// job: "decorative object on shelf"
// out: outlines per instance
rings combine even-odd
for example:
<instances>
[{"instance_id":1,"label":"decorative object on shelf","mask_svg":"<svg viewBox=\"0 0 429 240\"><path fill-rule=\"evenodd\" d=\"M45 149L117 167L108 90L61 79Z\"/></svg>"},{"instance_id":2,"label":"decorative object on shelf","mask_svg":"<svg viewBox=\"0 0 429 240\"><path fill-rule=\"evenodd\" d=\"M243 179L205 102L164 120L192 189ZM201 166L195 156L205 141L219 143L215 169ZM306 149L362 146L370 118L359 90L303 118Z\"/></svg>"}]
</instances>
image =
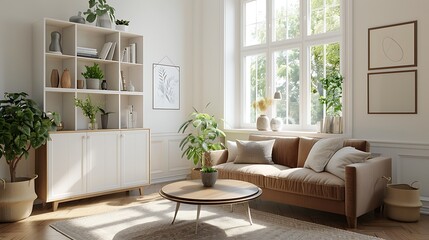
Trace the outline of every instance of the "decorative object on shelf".
<instances>
[{"instance_id":1,"label":"decorative object on shelf","mask_svg":"<svg viewBox=\"0 0 429 240\"><path fill-rule=\"evenodd\" d=\"M57 69L53 69L51 72L51 76L50 80L51 84L51 87L57 88L59 85L59 74Z\"/></svg>"},{"instance_id":2,"label":"decorative object on shelf","mask_svg":"<svg viewBox=\"0 0 429 240\"><path fill-rule=\"evenodd\" d=\"M71 78L69 70L66 68L63 72L61 78L61 87L64 88L71 88Z\"/></svg>"},{"instance_id":3,"label":"decorative object on shelf","mask_svg":"<svg viewBox=\"0 0 429 240\"><path fill-rule=\"evenodd\" d=\"M225 137L225 133L218 128L218 124L214 116L210 115L207 113L201 113L194 108L194 112L191 113L188 120L181 125L178 131L180 133L185 133L189 126L192 128L191 132L180 142L179 147L183 152L182 157L186 156L187 160L192 160L195 166L201 165L201 173L210 173L217 172L217 170L211 167L212 165L210 161L210 151L219 150L224 149L224 145L219 140L220 137ZM201 174L202 180L204 186L213 185L218 174ZM205 108L209 107L208 103ZM210 179L202 179L207 177Z\"/></svg>"},{"instance_id":4,"label":"decorative object on shelf","mask_svg":"<svg viewBox=\"0 0 429 240\"><path fill-rule=\"evenodd\" d=\"M133 128L137 127L137 114L134 109L134 107L133 105L129 105L128 107L127 114L127 128Z\"/></svg>"},{"instance_id":5,"label":"decorative object on shelf","mask_svg":"<svg viewBox=\"0 0 429 240\"><path fill-rule=\"evenodd\" d=\"M51 131L55 131L59 130L58 128L61 124L60 130L62 130L62 128L61 115L59 113L55 112L48 112L50 111L46 112L46 116L50 119L51 123Z\"/></svg>"},{"instance_id":6,"label":"decorative object on shelf","mask_svg":"<svg viewBox=\"0 0 429 240\"><path fill-rule=\"evenodd\" d=\"M85 65L86 71L87 72L81 73L82 75L86 80L87 89L100 89L100 82L104 77L104 75L102 71L97 63L94 63L93 66L89 66Z\"/></svg>"},{"instance_id":7,"label":"decorative object on shelf","mask_svg":"<svg viewBox=\"0 0 429 240\"><path fill-rule=\"evenodd\" d=\"M153 64L153 109L159 109L180 110L180 67L176 66L160 64Z\"/></svg>"},{"instance_id":8,"label":"decorative object on shelf","mask_svg":"<svg viewBox=\"0 0 429 240\"><path fill-rule=\"evenodd\" d=\"M119 20L118 18L115 22L116 26L116 30L123 31L128 31L128 29L130 21L126 20Z\"/></svg>"},{"instance_id":9,"label":"decorative object on shelf","mask_svg":"<svg viewBox=\"0 0 429 240\"><path fill-rule=\"evenodd\" d=\"M342 134L342 119L341 115L342 111L342 89L343 79L342 75L338 72L334 72L319 80L324 92L320 92L315 88L313 89L313 93L319 93L319 101L325 108L325 117L323 121L323 126L322 133L329 133ZM336 126L332 125L335 121Z\"/></svg>"},{"instance_id":10,"label":"decorative object on shelf","mask_svg":"<svg viewBox=\"0 0 429 240\"><path fill-rule=\"evenodd\" d=\"M70 22L81 23L81 24L85 24L85 20L82 16L82 12L80 11L78 11L78 15L74 16L71 16L69 19Z\"/></svg>"},{"instance_id":11,"label":"decorative object on shelf","mask_svg":"<svg viewBox=\"0 0 429 240\"><path fill-rule=\"evenodd\" d=\"M53 31L52 33L51 31L51 42L49 46L49 52L57 54L62 54L61 37L61 33L57 31Z\"/></svg>"},{"instance_id":12,"label":"decorative object on shelf","mask_svg":"<svg viewBox=\"0 0 429 240\"><path fill-rule=\"evenodd\" d=\"M122 90L125 91L127 91L126 81L125 76L122 70L121 70L120 74L121 73Z\"/></svg>"},{"instance_id":13,"label":"decorative object on shelf","mask_svg":"<svg viewBox=\"0 0 429 240\"><path fill-rule=\"evenodd\" d=\"M270 125L270 122L268 117L264 114L268 108L268 107L272 105L273 100L269 98L266 98L264 97L252 103L252 107L262 114L258 117L256 122L257 128L260 131L267 131Z\"/></svg>"},{"instance_id":14,"label":"decorative object on shelf","mask_svg":"<svg viewBox=\"0 0 429 240\"><path fill-rule=\"evenodd\" d=\"M0 158L4 158L9 167L10 177L10 181L0 180L0 222L14 222L28 217L32 211L34 201L38 196L35 194L34 181L37 175L30 178L16 176L16 171L18 164L24 156L28 158L31 147L35 149L46 143L49 138L48 130L51 128L52 122L33 100L28 98L28 94L23 92L19 93L4 93L4 100L0 100L0 137Z\"/></svg>"},{"instance_id":15,"label":"decorative object on shelf","mask_svg":"<svg viewBox=\"0 0 429 240\"><path fill-rule=\"evenodd\" d=\"M277 131L281 130L282 126L283 126L283 122L281 118L277 117L273 118L272 118L270 122L270 126L272 131Z\"/></svg>"},{"instance_id":16,"label":"decorative object on shelf","mask_svg":"<svg viewBox=\"0 0 429 240\"><path fill-rule=\"evenodd\" d=\"M86 20L91 23L95 20L97 20L96 22L96 26L108 28L111 28L111 23L116 20L115 19L115 9L109 5L107 4L106 0L89 0L89 7L87 11L83 14L87 15Z\"/></svg>"},{"instance_id":17,"label":"decorative object on shelf","mask_svg":"<svg viewBox=\"0 0 429 240\"><path fill-rule=\"evenodd\" d=\"M89 130L93 130L98 129L98 126L96 122L96 114L100 111L100 107L96 105L92 104L92 102L90 97L89 94L85 100L84 100L76 98L74 102L77 107L81 108L82 111L84 116L88 117L89 121L88 128Z\"/></svg>"},{"instance_id":18,"label":"decorative object on shelf","mask_svg":"<svg viewBox=\"0 0 429 240\"><path fill-rule=\"evenodd\" d=\"M77 82L77 88L80 89L84 89L84 80L78 79Z\"/></svg>"},{"instance_id":19,"label":"decorative object on shelf","mask_svg":"<svg viewBox=\"0 0 429 240\"><path fill-rule=\"evenodd\" d=\"M106 80L102 80L101 85L101 89L103 90L107 90L107 81Z\"/></svg>"},{"instance_id":20,"label":"decorative object on shelf","mask_svg":"<svg viewBox=\"0 0 429 240\"><path fill-rule=\"evenodd\" d=\"M100 107L99 108L99 109L101 113L101 119L102 129L107 129L108 127L108 115L114 112L108 112L104 109Z\"/></svg>"},{"instance_id":21,"label":"decorative object on shelf","mask_svg":"<svg viewBox=\"0 0 429 240\"><path fill-rule=\"evenodd\" d=\"M134 92L135 90L135 88L133 84L132 85L132 81L129 81L129 84L127 89L129 90L127 91Z\"/></svg>"}]
</instances>

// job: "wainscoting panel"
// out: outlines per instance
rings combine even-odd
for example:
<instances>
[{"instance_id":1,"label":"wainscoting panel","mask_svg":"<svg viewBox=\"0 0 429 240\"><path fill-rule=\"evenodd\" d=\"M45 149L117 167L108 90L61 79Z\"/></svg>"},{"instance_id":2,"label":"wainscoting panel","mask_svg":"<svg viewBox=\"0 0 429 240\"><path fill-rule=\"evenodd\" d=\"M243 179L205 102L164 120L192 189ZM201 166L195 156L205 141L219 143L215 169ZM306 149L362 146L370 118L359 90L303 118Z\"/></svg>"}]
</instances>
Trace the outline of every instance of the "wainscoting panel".
<instances>
[{"instance_id":1,"label":"wainscoting panel","mask_svg":"<svg viewBox=\"0 0 429 240\"><path fill-rule=\"evenodd\" d=\"M392 183L396 184L398 183L409 184L415 187L419 188L423 206L421 209L421 213L429 214L429 144L417 143L404 143L396 142L374 141L370 141L371 145L371 152L375 154L380 154L384 156L388 156L392 158Z\"/></svg>"},{"instance_id":2,"label":"wainscoting panel","mask_svg":"<svg viewBox=\"0 0 429 240\"><path fill-rule=\"evenodd\" d=\"M179 148L179 142L183 139L184 135L175 133L169 134L157 134L152 133L151 150L151 182L154 183L184 179L190 174L190 170L192 167L192 163L185 158L182 159L181 156L182 152Z\"/></svg>"}]
</instances>

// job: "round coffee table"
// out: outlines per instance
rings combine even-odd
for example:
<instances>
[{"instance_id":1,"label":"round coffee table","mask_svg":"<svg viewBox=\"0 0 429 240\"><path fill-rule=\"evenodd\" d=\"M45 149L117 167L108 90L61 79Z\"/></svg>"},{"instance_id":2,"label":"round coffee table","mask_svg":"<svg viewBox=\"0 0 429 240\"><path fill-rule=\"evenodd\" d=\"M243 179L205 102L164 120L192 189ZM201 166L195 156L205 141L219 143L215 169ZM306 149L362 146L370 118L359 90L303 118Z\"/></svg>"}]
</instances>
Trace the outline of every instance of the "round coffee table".
<instances>
[{"instance_id":1,"label":"round coffee table","mask_svg":"<svg viewBox=\"0 0 429 240\"><path fill-rule=\"evenodd\" d=\"M201 180L188 180L171 183L163 187L159 192L161 196L169 200L176 202L176 208L172 223L173 225L175 220L181 203L197 205L196 230L196 234L198 229L198 224L201 207L201 205L220 205L227 204L246 203L247 207L249 221L252 225L251 213L248 201L257 198L262 194L262 190L255 185L244 181L225 179L218 179L213 187L204 187L201 182Z\"/></svg>"}]
</instances>

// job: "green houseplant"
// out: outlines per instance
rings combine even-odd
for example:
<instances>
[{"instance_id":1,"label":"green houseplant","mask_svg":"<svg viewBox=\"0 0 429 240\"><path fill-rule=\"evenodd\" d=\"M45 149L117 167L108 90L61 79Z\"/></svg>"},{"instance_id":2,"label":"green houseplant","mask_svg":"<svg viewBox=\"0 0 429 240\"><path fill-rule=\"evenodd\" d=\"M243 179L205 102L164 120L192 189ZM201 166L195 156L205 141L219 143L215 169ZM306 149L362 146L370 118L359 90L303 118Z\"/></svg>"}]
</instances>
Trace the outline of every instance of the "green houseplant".
<instances>
[{"instance_id":1,"label":"green houseplant","mask_svg":"<svg viewBox=\"0 0 429 240\"><path fill-rule=\"evenodd\" d=\"M97 129L96 116L96 114L100 111L100 107L92 103L90 96L89 96L84 100L76 98L75 99L75 106L79 107L82 111L84 116L88 117L88 118L90 122L88 126L88 129L93 130Z\"/></svg>"},{"instance_id":2,"label":"green houseplant","mask_svg":"<svg viewBox=\"0 0 429 240\"><path fill-rule=\"evenodd\" d=\"M179 145L180 148L183 152L182 157L186 156L187 160L192 160L195 166L201 164L201 173L212 173L217 171L208 164L209 156L209 151L224 149L224 145L219 140L220 137L225 137L225 133L218 128L218 124L214 116L210 115L207 113L202 113L194 108L194 112L189 115L189 119L184 122L180 127L178 133L185 133L189 127L190 131L182 140ZM203 178L203 185L205 180Z\"/></svg>"},{"instance_id":3,"label":"green houseplant","mask_svg":"<svg viewBox=\"0 0 429 240\"><path fill-rule=\"evenodd\" d=\"M10 182L0 181L0 222L5 222L16 221L27 217L31 214L33 203L37 196L34 190L34 181L37 175L31 178L16 177L16 171L18 164L24 157L27 158L31 148L37 148L46 143L49 138L49 132L52 122L33 100L28 98L28 94L22 92L20 93L4 93L4 100L0 100L0 157L4 157L9 167L10 177Z\"/></svg>"},{"instance_id":4,"label":"green houseplant","mask_svg":"<svg viewBox=\"0 0 429 240\"><path fill-rule=\"evenodd\" d=\"M86 79L87 83L87 88L90 89L100 89L100 82L104 77L104 75L100 67L97 63L95 63L91 66L89 66L85 65L86 71L81 73L84 78Z\"/></svg>"},{"instance_id":5,"label":"green houseplant","mask_svg":"<svg viewBox=\"0 0 429 240\"><path fill-rule=\"evenodd\" d=\"M89 6L88 10L83 15L87 15L86 20L91 23L95 21L97 18L97 26L105 27L110 28L111 26L111 22L115 21L115 9L108 4L106 0L89 0Z\"/></svg>"},{"instance_id":6,"label":"green houseplant","mask_svg":"<svg viewBox=\"0 0 429 240\"><path fill-rule=\"evenodd\" d=\"M321 79L320 82L325 93L320 93L319 102L325 107L326 115L324 121L323 128L324 128L323 132L336 133L342 133L342 120L341 116L342 112L342 95L343 77L339 72L335 72Z\"/></svg>"},{"instance_id":7,"label":"green houseplant","mask_svg":"<svg viewBox=\"0 0 429 240\"><path fill-rule=\"evenodd\" d=\"M124 31L128 31L128 28L130 21L121 19L122 20L117 19L115 22L116 26L116 30Z\"/></svg>"}]
</instances>

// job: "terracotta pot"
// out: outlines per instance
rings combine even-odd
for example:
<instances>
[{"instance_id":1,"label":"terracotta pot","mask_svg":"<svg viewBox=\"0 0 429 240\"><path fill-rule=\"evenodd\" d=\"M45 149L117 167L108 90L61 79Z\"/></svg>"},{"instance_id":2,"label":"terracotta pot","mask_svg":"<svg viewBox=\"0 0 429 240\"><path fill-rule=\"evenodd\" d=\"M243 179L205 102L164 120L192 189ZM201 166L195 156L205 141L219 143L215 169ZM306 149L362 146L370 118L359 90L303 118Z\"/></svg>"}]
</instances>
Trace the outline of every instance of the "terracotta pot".
<instances>
[{"instance_id":1,"label":"terracotta pot","mask_svg":"<svg viewBox=\"0 0 429 240\"><path fill-rule=\"evenodd\" d=\"M0 181L0 222L13 222L21 220L26 218L31 215L33 207L33 203L37 196L35 192L34 181L37 177L37 174L32 178L24 178L18 179L18 182L10 182Z\"/></svg>"},{"instance_id":2,"label":"terracotta pot","mask_svg":"<svg viewBox=\"0 0 429 240\"><path fill-rule=\"evenodd\" d=\"M53 69L51 73L50 83L51 81L51 87L57 88L59 85L59 74L57 69Z\"/></svg>"},{"instance_id":3,"label":"terracotta pot","mask_svg":"<svg viewBox=\"0 0 429 240\"><path fill-rule=\"evenodd\" d=\"M63 72L61 79L61 87L64 88L71 88L71 79L69 70L66 68Z\"/></svg>"}]
</instances>

